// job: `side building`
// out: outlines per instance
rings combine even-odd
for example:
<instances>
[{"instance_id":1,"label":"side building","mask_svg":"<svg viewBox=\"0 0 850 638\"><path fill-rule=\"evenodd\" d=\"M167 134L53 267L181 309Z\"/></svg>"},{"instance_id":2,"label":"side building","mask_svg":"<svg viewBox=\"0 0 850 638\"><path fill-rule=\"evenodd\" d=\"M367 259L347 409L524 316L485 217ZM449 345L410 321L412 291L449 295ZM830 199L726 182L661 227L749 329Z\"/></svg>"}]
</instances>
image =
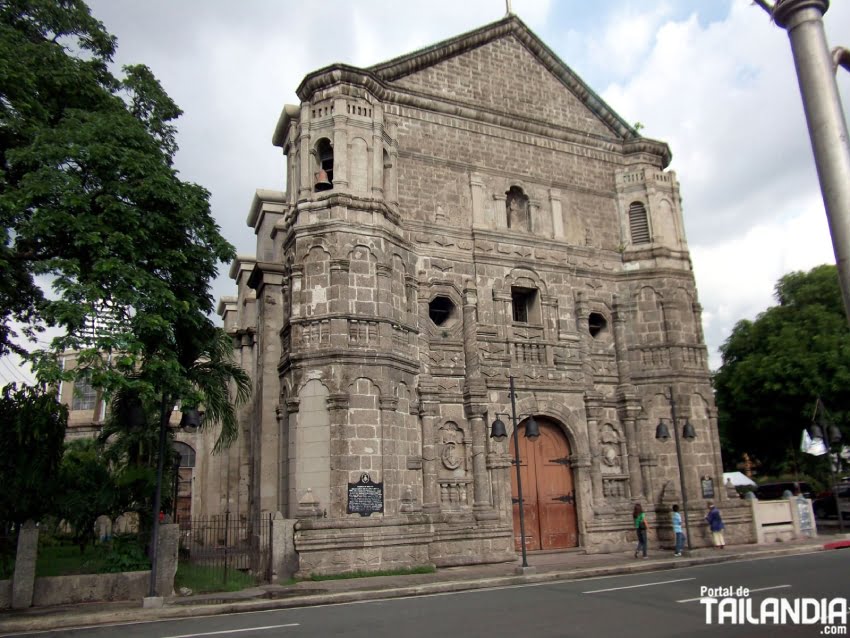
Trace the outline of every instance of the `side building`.
<instances>
[{"instance_id":1,"label":"side building","mask_svg":"<svg viewBox=\"0 0 850 638\"><path fill-rule=\"evenodd\" d=\"M655 520L651 541L664 542L671 504L682 502L675 441L655 438L660 420L670 429L691 425L695 438L682 439L683 470L695 545L709 543L702 521L707 496L722 503L731 543L752 541L748 509L725 497L716 417L697 295L683 224L679 187L666 144L641 137L514 15L468 33L366 69L338 64L308 74L297 89L300 105L285 105L272 140L287 157L286 191L257 190L247 221L257 234L257 257L240 257L230 268L238 294L221 300L219 311L234 340L238 360L254 377L254 396L241 416L243 432L225 485L245 513L279 512L293 521L302 575L433 563L440 566L511 560L520 544L512 420L514 405L518 423L527 547L530 551L581 547L590 552L619 551L633 542L631 509L639 501ZM497 418L508 425L507 441L489 437ZM534 442L522 435L531 417L541 429Z\"/></svg>"},{"instance_id":2,"label":"side building","mask_svg":"<svg viewBox=\"0 0 850 638\"><path fill-rule=\"evenodd\" d=\"M217 433L213 431L202 431L195 427L181 427L181 413L176 405L170 416L169 424L173 437L173 448L178 464L164 469L177 477L177 490L176 507L168 513L174 515L179 523L190 526L191 519L207 511L226 512L226 501L212 503L208 506L200 502L203 495L200 485L211 484L218 488L215 482L205 478L212 472L218 473L223 460L226 464L226 455L212 455ZM73 440L98 438L108 417L108 405L101 389L95 386L84 375L71 382L63 382L58 389L58 400L69 408L69 415L65 438L66 443ZM77 367L77 353L70 351L62 354L62 363L65 370Z\"/></svg>"}]
</instances>

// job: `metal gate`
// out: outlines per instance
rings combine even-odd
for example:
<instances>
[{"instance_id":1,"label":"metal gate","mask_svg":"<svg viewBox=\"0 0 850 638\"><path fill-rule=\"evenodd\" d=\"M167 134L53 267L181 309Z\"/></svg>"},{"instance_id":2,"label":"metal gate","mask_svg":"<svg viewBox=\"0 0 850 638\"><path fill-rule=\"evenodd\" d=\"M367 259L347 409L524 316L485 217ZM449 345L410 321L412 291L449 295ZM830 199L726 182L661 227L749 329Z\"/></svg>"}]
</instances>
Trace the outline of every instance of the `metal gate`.
<instances>
[{"instance_id":1,"label":"metal gate","mask_svg":"<svg viewBox=\"0 0 850 638\"><path fill-rule=\"evenodd\" d=\"M232 580L237 572L250 576L257 582L271 582L271 551L270 547L272 515L250 518L228 514L206 518L178 519L180 533L179 552L179 563L184 564L184 568L203 572L208 580L225 584Z\"/></svg>"}]
</instances>

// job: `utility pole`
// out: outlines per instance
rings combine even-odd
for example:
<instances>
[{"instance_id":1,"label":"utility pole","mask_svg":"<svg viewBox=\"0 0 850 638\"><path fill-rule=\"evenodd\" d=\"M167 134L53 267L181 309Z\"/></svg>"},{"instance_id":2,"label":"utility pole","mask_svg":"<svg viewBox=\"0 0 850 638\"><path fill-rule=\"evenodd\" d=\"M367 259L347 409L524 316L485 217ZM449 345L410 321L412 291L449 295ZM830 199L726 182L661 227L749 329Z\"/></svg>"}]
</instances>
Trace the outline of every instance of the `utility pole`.
<instances>
[{"instance_id":1,"label":"utility pole","mask_svg":"<svg viewBox=\"0 0 850 638\"><path fill-rule=\"evenodd\" d=\"M824 29L823 16L829 7L829 0L776 0L775 4L764 0L754 1L770 14L776 23L787 31L790 41L821 189L834 249L846 314L850 322L850 143L835 76L839 65L850 71L850 52L840 47L829 52Z\"/></svg>"}]
</instances>

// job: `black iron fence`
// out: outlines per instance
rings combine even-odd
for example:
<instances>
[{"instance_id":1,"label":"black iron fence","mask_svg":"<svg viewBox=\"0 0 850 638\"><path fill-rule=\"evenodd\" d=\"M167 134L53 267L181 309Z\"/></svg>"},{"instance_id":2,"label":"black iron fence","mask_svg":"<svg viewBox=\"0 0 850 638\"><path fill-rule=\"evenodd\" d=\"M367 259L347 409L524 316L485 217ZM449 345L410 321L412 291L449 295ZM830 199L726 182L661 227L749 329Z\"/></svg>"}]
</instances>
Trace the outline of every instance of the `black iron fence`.
<instances>
[{"instance_id":1,"label":"black iron fence","mask_svg":"<svg viewBox=\"0 0 850 638\"><path fill-rule=\"evenodd\" d=\"M250 517L227 514L206 518L178 519L180 533L179 554L179 563L186 568L204 571L210 580L227 583L237 578L251 577L256 582L269 582L271 578L271 534L272 516Z\"/></svg>"}]
</instances>

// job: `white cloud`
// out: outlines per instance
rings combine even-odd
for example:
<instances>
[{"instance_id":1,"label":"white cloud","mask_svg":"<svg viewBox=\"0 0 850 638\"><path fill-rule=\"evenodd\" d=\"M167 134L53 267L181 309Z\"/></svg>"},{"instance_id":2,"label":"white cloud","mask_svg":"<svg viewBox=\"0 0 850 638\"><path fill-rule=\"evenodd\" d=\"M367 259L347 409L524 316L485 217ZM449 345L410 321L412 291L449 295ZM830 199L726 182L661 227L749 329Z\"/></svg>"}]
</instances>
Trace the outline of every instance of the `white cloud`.
<instances>
[{"instance_id":1,"label":"white cloud","mask_svg":"<svg viewBox=\"0 0 850 638\"><path fill-rule=\"evenodd\" d=\"M602 95L625 118L646 124L645 134L669 142L682 191L684 214L699 293L704 309L704 326L713 368L720 364L716 351L738 319L750 318L773 303L772 292L777 279L789 271L834 262L787 34L770 22L766 14L746 0L735 1L727 19L702 25L695 15L660 24L653 44L637 72L626 80L609 85ZM828 26L850 24L848 3L834 3L824 19ZM840 78L846 98L849 92L847 78Z\"/></svg>"},{"instance_id":2,"label":"white cloud","mask_svg":"<svg viewBox=\"0 0 850 638\"><path fill-rule=\"evenodd\" d=\"M705 319L708 347L713 353L740 317L752 316L770 303L775 280L789 270L833 261L787 36L748 0L734 0L727 16L724 2L701 0L683 5L665 0L611 0L602 4L580 0L513 0L512 9L569 65L579 72L627 121L644 123L646 134L669 142L683 195L685 220ZM366 66L433 44L503 17L505 4L488 0L413 2L328 0L320 10L287 0L255 0L244 5L227 0L206 0L202 5L161 0L92 0L92 10L119 39L118 64L147 63L185 112L178 124L181 149L176 162L183 175L211 190L213 210L225 236L243 253L253 253L256 238L244 223L255 188L284 188L285 169L281 151L270 144L271 134L284 103L297 103L294 91L305 74L334 62ZM833 2L825 18L831 45L850 45L850 2ZM225 269L214 285L215 296L234 294ZM846 109L850 95L850 73L838 72Z\"/></svg>"},{"instance_id":3,"label":"white cloud","mask_svg":"<svg viewBox=\"0 0 850 638\"><path fill-rule=\"evenodd\" d=\"M780 277L792 271L805 271L824 263L834 263L827 222L819 200L816 196L801 205L801 213L794 218L768 221L751 227L743 234L727 241L707 245L691 244L691 254L698 280L700 300L704 308L703 322L706 339L708 343L711 367L715 370L720 364L718 347L729 335L735 323L742 319L753 319L769 306L775 305L774 288Z\"/></svg>"}]
</instances>

